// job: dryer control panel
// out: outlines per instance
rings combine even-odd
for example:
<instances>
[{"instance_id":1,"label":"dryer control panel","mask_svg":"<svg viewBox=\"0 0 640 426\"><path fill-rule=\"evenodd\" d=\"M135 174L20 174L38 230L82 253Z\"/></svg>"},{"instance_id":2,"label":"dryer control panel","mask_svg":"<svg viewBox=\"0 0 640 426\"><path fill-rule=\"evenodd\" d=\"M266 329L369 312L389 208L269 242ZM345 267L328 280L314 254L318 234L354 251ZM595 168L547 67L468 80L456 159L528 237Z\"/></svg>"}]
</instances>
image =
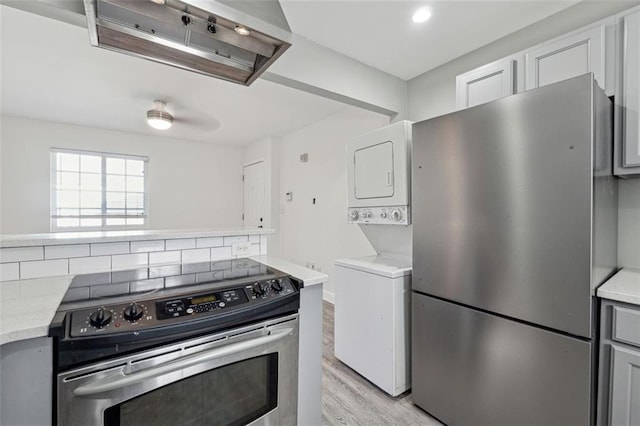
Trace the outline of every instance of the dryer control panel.
<instances>
[{"instance_id":1,"label":"dryer control panel","mask_svg":"<svg viewBox=\"0 0 640 426\"><path fill-rule=\"evenodd\" d=\"M407 206L392 206L388 207L380 207L348 208L348 223L361 224L383 224L406 225L410 224L409 207Z\"/></svg>"}]
</instances>

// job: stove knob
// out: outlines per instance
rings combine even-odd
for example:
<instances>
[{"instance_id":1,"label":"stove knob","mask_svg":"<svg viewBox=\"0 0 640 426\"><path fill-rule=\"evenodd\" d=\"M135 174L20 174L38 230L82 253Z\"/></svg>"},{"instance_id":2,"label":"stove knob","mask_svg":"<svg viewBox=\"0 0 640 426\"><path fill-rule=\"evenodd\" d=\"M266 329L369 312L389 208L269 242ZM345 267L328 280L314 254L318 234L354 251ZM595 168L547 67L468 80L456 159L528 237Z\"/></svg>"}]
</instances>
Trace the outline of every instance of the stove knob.
<instances>
[{"instance_id":1,"label":"stove knob","mask_svg":"<svg viewBox=\"0 0 640 426\"><path fill-rule=\"evenodd\" d=\"M278 280L274 280L271 284L271 288L276 292L279 292L283 290L283 288L281 284Z\"/></svg>"},{"instance_id":2,"label":"stove knob","mask_svg":"<svg viewBox=\"0 0 640 426\"><path fill-rule=\"evenodd\" d=\"M93 326L98 328L102 328L108 324L109 324L112 318L112 314L111 311L106 310L103 308L99 308L98 311L94 312L90 315L90 322Z\"/></svg>"},{"instance_id":3,"label":"stove knob","mask_svg":"<svg viewBox=\"0 0 640 426\"><path fill-rule=\"evenodd\" d=\"M263 296L266 292L265 288L264 288L260 282L256 282L253 286L253 294L256 296Z\"/></svg>"},{"instance_id":4,"label":"stove knob","mask_svg":"<svg viewBox=\"0 0 640 426\"><path fill-rule=\"evenodd\" d=\"M350 210L349 216L350 220L354 221L358 219L359 215L357 210L352 210L351 212Z\"/></svg>"},{"instance_id":5,"label":"stove knob","mask_svg":"<svg viewBox=\"0 0 640 426\"><path fill-rule=\"evenodd\" d=\"M125 319L131 322L134 322L138 320L142 317L144 312L142 307L135 303L132 303L132 304L125 308L123 312L123 315Z\"/></svg>"}]
</instances>

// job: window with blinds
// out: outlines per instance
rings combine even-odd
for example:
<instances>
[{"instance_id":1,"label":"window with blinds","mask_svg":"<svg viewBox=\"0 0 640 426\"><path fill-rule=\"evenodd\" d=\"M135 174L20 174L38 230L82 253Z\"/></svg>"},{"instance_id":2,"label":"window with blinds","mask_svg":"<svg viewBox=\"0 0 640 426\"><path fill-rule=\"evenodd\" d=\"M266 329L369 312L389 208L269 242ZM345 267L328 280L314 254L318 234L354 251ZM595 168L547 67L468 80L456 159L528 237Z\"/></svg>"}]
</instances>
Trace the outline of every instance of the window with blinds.
<instances>
[{"instance_id":1,"label":"window with blinds","mask_svg":"<svg viewBox=\"0 0 640 426\"><path fill-rule=\"evenodd\" d=\"M142 228L146 226L148 217L147 174L148 158L144 157L106 153L57 149L51 149L51 156L51 229L55 231L70 230L89 230Z\"/></svg>"}]
</instances>

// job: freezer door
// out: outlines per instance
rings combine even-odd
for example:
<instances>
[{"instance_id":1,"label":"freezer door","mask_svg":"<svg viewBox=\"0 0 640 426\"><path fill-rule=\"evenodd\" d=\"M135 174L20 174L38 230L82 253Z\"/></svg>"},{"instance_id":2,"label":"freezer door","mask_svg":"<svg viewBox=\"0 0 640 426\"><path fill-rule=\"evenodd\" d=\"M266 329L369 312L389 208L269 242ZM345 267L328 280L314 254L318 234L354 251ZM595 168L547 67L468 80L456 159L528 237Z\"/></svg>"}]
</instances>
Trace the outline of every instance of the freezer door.
<instances>
[{"instance_id":1,"label":"freezer door","mask_svg":"<svg viewBox=\"0 0 640 426\"><path fill-rule=\"evenodd\" d=\"M413 125L413 286L414 290L585 337L591 337L591 290L592 150L593 113L591 101L593 82L587 75Z\"/></svg>"},{"instance_id":2,"label":"freezer door","mask_svg":"<svg viewBox=\"0 0 640 426\"><path fill-rule=\"evenodd\" d=\"M412 303L412 396L415 403L448 425L498 426L503 425L590 425L590 380L591 344L586 342L419 294L414 293Z\"/></svg>"}]
</instances>

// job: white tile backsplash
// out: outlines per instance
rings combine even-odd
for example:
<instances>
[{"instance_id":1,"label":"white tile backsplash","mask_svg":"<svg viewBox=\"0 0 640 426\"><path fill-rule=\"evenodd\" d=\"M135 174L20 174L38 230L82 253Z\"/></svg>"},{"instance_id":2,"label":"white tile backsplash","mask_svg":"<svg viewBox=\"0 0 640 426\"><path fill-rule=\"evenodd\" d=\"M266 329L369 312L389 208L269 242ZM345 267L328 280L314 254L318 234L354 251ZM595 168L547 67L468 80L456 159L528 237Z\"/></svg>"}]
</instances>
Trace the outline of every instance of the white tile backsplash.
<instances>
[{"instance_id":1,"label":"white tile backsplash","mask_svg":"<svg viewBox=\"0 0 640 426\"><path fill-rule=\"evenodd\" d=\"M120 254L125 254L130 252L130 242L115 242L113 243L99 243L91 244L91 256L111 255Z\"/></svg>"},{"instance_id":2,"label":"white tile backsplash","mask_svg":"<svg viewBox=\"0 0 640 426\"><path fill-rule=\"evenodd\" d=\"M37 278L59 276L69 274L69 259L57 259L55 260L46 260L22 262L20 264L20 278L23 279Z\"/></svg>"},{"instance_id":3,"label":"white tile backsplash","mask_svg":"<svg viewBox=\"0 0 640 426\"><path fill-rule=\"evenodd\" d=\"M166 240L166 251L175 250L189 249L196 248L196 238L190 238L188 239L178 239Z\"/></svg>"},{"instance_id":4,"label":"white tile backsplash","mask_svg":"<svg viewBox=\"0 0 640 426\"><path fill-rule=\"evenodd\" d=\"M5 248L0 249L0 263L18 262L36 260L40 260L44 259L44 254L43 247L27 247Z\"/></svg>"},{"instance_id":5,"label":"white tile backsplash","mask_svg":"<svg viewBox=\"0 0 640 426\"><path fill-rule=\"evenodd\" d=\"M165 251L165 240L155 240L153 241L133 241L130 245L130 249L131 253L148 252Z\"/></svg>"},{"instance_id":6,"label":"white tile backsplash","mask_svg":"<svg viewBox=\"0 0 640 426\"><path fill-rule=\"evenodd\" d=\"M246 236L238 236L224 237L224 246L230 246L235 243L236 243L248 242L248 236L244 235Z\"/></svg>"},{"instance_id":7,"label":"white tile backsplash","mask_svg":"<svg viewBox=\"0 0 640 426\"><path fill-rule=\"evenodd\" d=\"M149 264L152 265L166 264L179 263L181 262L181 251L177 250L175 251L171 251L155 252L149 253Z\"/></svg>"},{"instance_id":8,"label":"white tile backsplash","mask_svg":"<svg viewBox=\"0 0 640 426\"><path fill-rule=\"evenodd\" d=\"M112 270L121 270L129 268L139 268L144 266L148 266L148 260L149 256L148 253L136 253L132 254L116 255L112 256Z\"/></svg>"},{"instance_id":9,"label":"white tile backsplash","mask_svg":"<svg viewBox=\"0 0 640 426\"><path fill-rule=\"evenodd\" d=\"M103 272L111 270L111 256L98 256L94 257L77 258L69 259L69 274L77 274L97 272Z\"/></svg>"},{"instance_id":10,"label":"white tile backsplash","mask_svg":"<svg viewBox=\"0 0 640 426\"><path fill-rule=\"evenodd\" d=\"M15 280L19 279L19 263L6 263L0 264L0 281L6 281Z\"/></svg>"},{"instance_id":11,"label":"white tile backsplash","mask_svg":"<svg viewBox=\"0 0 640 426\"><path fill-rule=\"evenodd\" d=\"M201 248L203 249L182 250L182 263L186 263L205 262L210 260L211 249L207 248Z\"/></svg>"},{"instance_id":12,"label":"white tile backsplash","mask_svg":"<svg viewBox=\"0 0 640 426\"><path fill-rule=\"evenodd\" d=\"M197 238L196 243L196 244L198 248L214 247L219 247L224 245L224 238L222 237L211 237L207 238Z\"/></svg>"},{"instance_id":13,"label":"white tile backsplash","mask_svg":"<svg viewBox=\"0 0 640 426\"><path fill-rule=\"evenodd\" d=\"M106 274L110 277L113 271L133 270L152 265L156 268L160 265L175 265L186 262L191 268L202 262L217 261L267 253L267 235L241 235L225 237L176 238L151 240L77 244L62 244L28 247L10 247L0 249L0 281L6 281L72 274ZM143 277L126 280L133 283ZM142 288L147 284L142 283L136 286ZM78 281L75 286L83 287Z\"/></svg>"},{"instance_id":14,"label":"white tile backsplash","mask_svg":"<svg viewBox=\"0 0 640 426\"><path fill-rule=\"evenodd\" d=\"M217 247L211 248L211 260L221 260L228 259L232 257L231 251L231 247L226 246L224 247Z\"/></svg>"},{"instance_id":15,"label":"white tile backsplash","mask_svg":"<svg viewBox=\"0 0 640 426\"><path fill-rule=\"evenodd\" d=\"M64 258L85 257L90 256L90 248L89 244L84 244L80 245L69 245L49 246L45 246L44 249L45 259L59 259Z\"/></svg>"}]
</instances>

